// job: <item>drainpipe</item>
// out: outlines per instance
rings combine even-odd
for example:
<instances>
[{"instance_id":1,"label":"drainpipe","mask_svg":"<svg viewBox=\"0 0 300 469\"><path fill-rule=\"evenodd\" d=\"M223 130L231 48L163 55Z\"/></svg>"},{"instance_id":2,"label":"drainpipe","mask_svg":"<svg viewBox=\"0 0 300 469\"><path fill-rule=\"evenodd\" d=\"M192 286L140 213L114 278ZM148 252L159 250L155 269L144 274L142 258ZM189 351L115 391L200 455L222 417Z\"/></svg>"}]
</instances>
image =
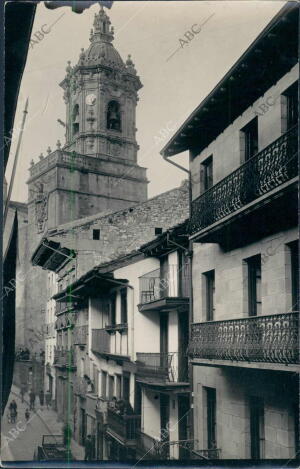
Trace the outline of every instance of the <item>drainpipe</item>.
<instances>
[{"instance_id":1,"label":"drainpipe","mask_svg":"<svg viewBox=\"0 0 300 469\"><path fill-rule=\"evenodd\" d=\"M192 268L193 246L193 241L189 240L188 252L189 264L189 274L190 278L189 289L189 344L191 337L191 325L193 322L193 295ZM190 400L190 406L189 431L190 437L191 435L193 440L194 437L194 422L193 399L193 395L194 391L193 386L193 365L189 364L188 375L191 389ZM164 160L169 163L188 174L189 186L189 218L191 214L192 198L192 188L191 171L187 169L175 162L170 160L168 156L163 154Z\"/></svg>"}]
</instances>

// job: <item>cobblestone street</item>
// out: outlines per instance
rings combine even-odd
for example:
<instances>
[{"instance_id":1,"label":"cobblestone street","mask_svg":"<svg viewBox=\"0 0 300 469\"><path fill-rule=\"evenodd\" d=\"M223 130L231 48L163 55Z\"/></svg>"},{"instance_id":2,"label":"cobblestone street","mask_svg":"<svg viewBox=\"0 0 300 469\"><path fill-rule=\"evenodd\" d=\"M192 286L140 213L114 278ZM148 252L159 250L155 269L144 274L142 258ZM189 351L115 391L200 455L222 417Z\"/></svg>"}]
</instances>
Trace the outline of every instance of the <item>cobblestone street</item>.
<instances>
[{"instance_id":1,"label":"cobblestone street","mask_svg":"<svg viewBox=\"0 0 300 469\"><path fill-rule=\"evenodd\" d=\"M1 447L1 462L10 461L33 460L35 450L41 444L43 435L60 435L62 432L62 423L58 422L56 412L51 409L47 410L46 406L40 407L38 396L36 400L36 407L35 412L31 411L29 420L26 424L25 414L25 410L30 407L28 394L25 394L23 404L21 401L19 390L16 386L12 386L12 390L4 414L2 422ZM16 423L8 423L8 406L14 398L18 407L18 413ZM71 450L75 459L83 459L83 449L73 441L71 445Z\"/></svg>"}]
</instances>

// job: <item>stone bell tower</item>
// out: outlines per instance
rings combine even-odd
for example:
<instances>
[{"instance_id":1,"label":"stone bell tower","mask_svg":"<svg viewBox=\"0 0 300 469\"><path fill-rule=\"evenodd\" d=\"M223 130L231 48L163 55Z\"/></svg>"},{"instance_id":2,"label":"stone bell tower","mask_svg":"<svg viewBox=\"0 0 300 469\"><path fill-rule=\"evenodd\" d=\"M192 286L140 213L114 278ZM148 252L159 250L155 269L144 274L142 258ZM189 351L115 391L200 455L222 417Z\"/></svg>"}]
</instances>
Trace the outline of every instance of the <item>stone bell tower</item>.
<instances>
[{"instance_id":1,"label":"stone bell tower","mask_svg":"<svg viewBox=\"0 0 300 469\"><path fill-rule=\"evenodd\" d=\"M32 162L30 170L29 189L29 203L36 228L39 233L67 222L108 210L118 210L143 201L147 200L147 187L146 170L137 164L138 145L136 141L136 108L138 100L138 91L142 85L129 55L125 64L113 44L114 33L107 15L102 6L99 13L95 15L94 26L90 35L90 45L86 51L82 49L77 65L72 67L68 61L66 76L60 85L63 89L66 106L66 141L64 145L58 142L55 152L48 148L46 157L40 156L40 161L36 163Z\"/></svg>"},{"instance_id":2,"label":"stone bell tower","mask_svg":"<svg viewBox=\"0 0 300 469\"><path fill-rule=\"evenodd\" d=\"M137 165L137 151L135 114L138 100L137 92L142 86L130 57L125 64L113 45L113 31L109 19L102 7L94 21L94 28L91 33L89 49L81 52L78 64L73 67L69 63L66 75L61 85L64 90L64 98L66 105L66 141L63 145L58 140L56 149L51 149L46 143L47 152L31 162L28 184L28 222L23 274L25 278L24 289L20 293L23 311L21 316L25 318L25 337L26 345L39 351L39 347L45 345L37 340L36 331L41 330L45 321L45 307L47 300L47 273L31 265L31 257L41 239L49 229L54 229L65 223L106 211L117 211L143 201L147 200L147 186L146 169Z\"/></svg>"},{"instance_id":3,"label":"stone bell tower","mask_svg":"<svg viewBox=\"0 0 300 469\"><path fill-rule=\"evenodd\" d=\"M114 158L125 160L129 164L136 163L138 146L136 140L136 109L138 98L137 93L142 85L129 55L125 65L113 44L114 33L108 17L102 7L99 13L95 15L94 26L90 35L90 46L85 52L82 48L78 64L73 67L68 62L67 74L61 85L64 90L64 97L66 104L66 150L97 157Z\"/></svg>"}]
</instances>

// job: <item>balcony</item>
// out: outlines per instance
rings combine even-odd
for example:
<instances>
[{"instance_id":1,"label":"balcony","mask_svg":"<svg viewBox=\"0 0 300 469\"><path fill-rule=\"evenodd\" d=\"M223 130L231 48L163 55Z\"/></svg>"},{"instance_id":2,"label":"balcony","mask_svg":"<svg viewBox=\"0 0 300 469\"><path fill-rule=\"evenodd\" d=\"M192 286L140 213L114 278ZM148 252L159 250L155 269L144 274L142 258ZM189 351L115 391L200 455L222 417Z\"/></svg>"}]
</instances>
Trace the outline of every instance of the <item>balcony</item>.
<instances>
[{"instance_id":1,"label":"balcony","mask_svg":"<svg viewBox=\"0 0 300 469\"><path fill-rule=\"evenodd\" d=\"M231 320L198 323L192 325L191 338L189 353L194 364L204 364L218 366L240 366L288 371L297 371L299 359L298 329L299 325L298 312L291 313L251 317Z\"/></svg>"},{"instance_id":2,"label":"balcony","mask_svg":"<svg viewBox=\"0 0 300 469\"><path fill-rule=\"evenodd\" d=\"M208 449L194 450L194 447L198 440L189 439L185 440L168 440L162 441L164 440L155 439L140 431L137 447L139 457L148 460L158 460L191 459L207 460L212 459L219 459L221 451L220 449Z\"/></svg>"},{"instance_id":3,"label":"balcony","mask_svg":"<svg viewBox=\"0 0 300 469\"><path fill-rule=\"evenodd\" d=\"M144 275L139 278L140 286L140 298L139 311L170 311L179 308L187 309L189 302L189 288L190 280L188 266L189 265L185 264L181 269L176 265L169 265L167 276L162 277L160 269L157 269Z\"/></svg>"},{"instance_id":4,"label":"balcony","mask_svg":"<svg viewBox=\"0 0 300 469\"><path fill-rule=\"evenodd\" d=\"M193 459L200 459L209 460L220 459L221 451L221 449L215 448L209 448L211 449L207 449L193 450L192 449L191 454L190 458Z\"/></svg>"},{"instance_id":5,"label":"balcony","mask_svg":"<svg viewBox=\"0 0 300 469\"><path fill-rule=\"evenodd\" d=\"M129 360L129 357L124 353L118 353L115 348L116 344L114 341L115 346L113 346L111 335L111 330L110 332L106 328L102 329L92 329L92 352L103 357L113 359L119 361ZM120 349L122 350L122 346L127 349L127 335L121 336L121 340L119 344Z\"/></svg>"},{"instance_id":6,"label":"balcony","mask_svg":"<svg viewBox=\"0 0 300 469\"><path fill-rule=\"evenodd\" d=\"M107 412L107 433L112 437L118 440L124 445L129 446L135 446L138 435L140 430L141 424L141 415L121 415L116 412L108 407Z\"/></svg>"},{"instance_id":7,"label":"balcony","mask_svg":"<svg viewBox=\"0 0 300 469\"><path fill-rule=\"evenodd\" d=\"M62 314L66 312L70 312L74 311L77 307L77 303L73 301L61 302L56 301L56 315L58 315Z\"/></svg>"},{"instance_id":8,"label":"balcony","mask_svg":"<svg viewBox=\"0 0 300 469\"><path fill-rule=\"evenodd\" d=\"M54 353L54 365L57 367L61 368L76 369L74 351L73 347L69 349L65 348L55 348Z\"/></svg>"},{"instance_id":9,"label":"balcony","mask_svg":"<svg viewBox=\"0 0 300 469\"><path fill-rule=\"evenodd\" d=\"M83 325L81 326L75 326L73 334L73 341L74 345L83 346L87 345L88 333L88 325Z\"/></svg>"},{"instance_id":10,"label":"balcony","mask_svg":"<svg viewBox=\"0 0 300 469\"><path fill-rule=\"evenodd\" d=\"M171 386L175 384L188 384L188 365L187 358L181 354L173 352L167 353L137 353L137 358L136 362L137 366L137 379L140 381L145 381L149 384L166 386L170 385Z\"/></svg>"},{"instance_id":11,"label":"balcony","mask_svg":"<svg viewBox=\"0 0 300 469\"><path fill-rule=\"evenodd\" d=\"M244 245L259 238L293 226L297 226L297 179L298 174L297 155L297 127L294 127L251 158L236 170L220 181L192 202L189 231L193 241L218 243L223 247L230 249Z\"/></svg>"},{"instance_id":12,"label":"balcony","mask_svg":"<svg viewBox=\"0 0 300 469\"><path fill-rule=\"evenodd\" d=\"M121 333L126 332L127 332L128 328L128 324L126 323L123 323L119 324L114 324L106 326L105 329L108 333L113 333L117 332L117 331Z\"/></svg>"}]
</instances>

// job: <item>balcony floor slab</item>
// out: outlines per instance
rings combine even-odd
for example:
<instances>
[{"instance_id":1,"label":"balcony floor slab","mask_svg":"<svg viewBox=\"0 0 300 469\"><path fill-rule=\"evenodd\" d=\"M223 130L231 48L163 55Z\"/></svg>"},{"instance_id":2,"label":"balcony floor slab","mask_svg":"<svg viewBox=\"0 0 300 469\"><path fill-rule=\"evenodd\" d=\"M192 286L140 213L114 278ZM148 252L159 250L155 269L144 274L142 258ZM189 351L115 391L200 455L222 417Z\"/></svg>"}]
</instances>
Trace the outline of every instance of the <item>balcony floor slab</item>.
<instances>
[{"instance_id":1,"label":"balcony floor slab","mask_svg":"<svg viewBox=\"0 0 300 469\"><path fill-rule=\"evenodd\" d=\"M147 303L139 304L138 307L140 312L146 312L151 311L164 312L171 311L178 308L184 307L188 308L189 302L189 298L185 297L166 297Z\"/></svg>"},{"instance_id":2,"label":"balcony floor slab","mask_svg":"<svg viewBox=\"0 0 300 469\"><path fill-rule=\"evenodd\" d=\"M197 366L223 367L235 367L246 368L267 370L289 372L296 373L300 373L300 365L296 364L271 363L265 362L247 362L226 360L206 359L196 358L191 359L191 364Z\"/></svg>"}]
</instances>

